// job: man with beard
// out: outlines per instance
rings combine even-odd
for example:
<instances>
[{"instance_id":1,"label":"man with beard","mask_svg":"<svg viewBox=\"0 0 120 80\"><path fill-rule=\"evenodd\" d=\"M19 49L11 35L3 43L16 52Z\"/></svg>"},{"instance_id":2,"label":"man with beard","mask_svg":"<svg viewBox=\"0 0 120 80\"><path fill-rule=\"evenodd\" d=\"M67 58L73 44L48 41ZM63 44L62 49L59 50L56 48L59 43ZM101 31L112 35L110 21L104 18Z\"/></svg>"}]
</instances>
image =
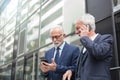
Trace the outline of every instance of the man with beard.
<instances>
[{"instance_id":1,"label":"man with beard","mask_svg":"<svg viewBox=\"0 0 120 80\"><path fill-rule=\"evenodd\" d=\"M62 27L63 26L57 25L55 27L50 30L50 36L52 41L54 45L54 47L50 49L47 52L46 50L45 57L45 58L47 62L43 61L41 61L40 66L41 72L42 70L42 75L48 78L46 79L48 80L62 80L63 75L67 70L71 70L74 73L75 72L76 64L78 56L80 53L79 48L73 45L68 44L65 40L64 42L65 35L66 36ZM72 78L72 80L74 76L73 74Z\"/></svg>"}]
</instances>

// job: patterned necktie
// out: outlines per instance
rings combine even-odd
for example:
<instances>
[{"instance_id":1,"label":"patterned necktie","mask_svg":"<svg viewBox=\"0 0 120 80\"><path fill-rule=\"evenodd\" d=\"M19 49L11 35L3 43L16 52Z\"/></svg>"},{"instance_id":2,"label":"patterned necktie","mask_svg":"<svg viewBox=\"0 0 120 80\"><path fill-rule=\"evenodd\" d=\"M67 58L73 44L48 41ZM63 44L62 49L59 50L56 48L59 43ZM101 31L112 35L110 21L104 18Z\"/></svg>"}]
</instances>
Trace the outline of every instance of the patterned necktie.
<instances>
[{"instance_id":1,"label":"patterned necktie","mask_svg":"<svg viewBox=\"0 0 120 80\"><path fill-rule=\"evenodd\" d=\"M59 52L60 48L58 46L56 50L55 62L58 64L59 60Z\"/></svg>"}]
</instances>

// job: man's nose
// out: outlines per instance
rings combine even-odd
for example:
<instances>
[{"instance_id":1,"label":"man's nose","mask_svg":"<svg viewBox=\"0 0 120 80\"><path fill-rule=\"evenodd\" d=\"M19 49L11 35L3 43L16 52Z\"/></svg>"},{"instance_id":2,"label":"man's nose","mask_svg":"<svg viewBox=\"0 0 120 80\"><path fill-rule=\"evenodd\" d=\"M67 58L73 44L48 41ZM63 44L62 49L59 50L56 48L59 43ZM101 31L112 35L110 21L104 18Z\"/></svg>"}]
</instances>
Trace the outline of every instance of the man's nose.
<instances>
[{"instance_id":1,"label":"man's nose","mask_svg":"<svg viewBox=\"0 0 120 80\"><path fill-rule=\"evenodd\" d=\"M58 39L54 38L53 37L53 41L56 41Z\"/></svg>"}]
</instances>

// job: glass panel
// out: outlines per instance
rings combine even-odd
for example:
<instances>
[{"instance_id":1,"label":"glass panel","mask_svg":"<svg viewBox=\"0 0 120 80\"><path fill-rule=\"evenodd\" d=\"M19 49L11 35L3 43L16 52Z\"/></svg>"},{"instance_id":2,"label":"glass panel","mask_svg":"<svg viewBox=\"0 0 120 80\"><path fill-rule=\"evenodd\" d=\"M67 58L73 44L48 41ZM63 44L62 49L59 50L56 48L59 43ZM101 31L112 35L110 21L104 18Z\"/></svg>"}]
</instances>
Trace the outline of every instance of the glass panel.
<instances>
[{"instance_id":1,"label":"glass panel","mask_svg":"<svg viewBox=\"0 0 120 80\"><path fill-rule=\"evenodd\" d=\"M35 66L33 65L37 65L35 63L35 59L36 59L34 55L33 57L32 57L28 59L26 59L25 72L24 76L24 80L35 80Z\"/></svg>"},{"instance_id":2,"label":"glass panel","mask_svg":"<svg viewBox=\"0 0 120 80\"><path fill-rule=\"evenodd\" d=\"M9 4L10 5L7 5L6 9L7 13L6 11L6 17L8 20L9 21L12 16L16 14L17 10L17 8L18 0L11 0Z\"/></svg>"},{"instance_id":3,"label":"glass panel","mask_svg":"<svg viewBox=\"0 0 120 80\"><path fill-rule=\"evenodd\" d=\"M35 49L39 47L38 34L39 36L39 13L38 12L36 13L32 16L28 22L27 33L27 51L29 51Z\"/></svg>"},{"instance_id":4,"label":"glass panel","mask_svg":"<svg viewBox=\"0 0 120 80\"><path fill-rule=\"evenodd\" d=\"M0 65L4 64L4 56L3 58L5 50L5 45L3 44L6 44L2 41L0 44Z\"/></svg>"},{"instance_id":5,"label":"glass panel","mask_svg":"<svg viewBox=\"0 0 120 80\"><path fill-rule=\"evenodd\" d=\"M19 26L20 27L19 34L19 46L18 44L19 48L18 46L19 50L18 48L19 52L18 50L18 56L23 54L25 52L26 46L26 33L27 21L24 22L24 23Z\"/></svg>"},{"instance_id":6,"label":"glass panel","mask_svg":"<svg viewBox=\"0 0 120 80\"><path fill-rule=\"evenodd\" d=\"M21 6L25 5L27 1L28 0L21 0Z\"/></svg>"},{"instance_id":7,"label":"glass panel","mask_svg":"<svg viewBox=\"0 0 120 80\"><path fill-rule=\"evenodd\" d=\"M24 58L21 58L21 59L17 61L16 70L15 80L23 80L23 72L24 68L23 70L24 66Z\"/></svg>"},{"instance_id":8,"label":"glass panel","mask_svg":"<svg viewBox=\"0 0 120 80\"><path fill-rule=\"evenodd\" d=\"M0 24L1 22L0 27L0 28L4 26L6 22L7 18L6 17L6 10L5 10L1 13Z\"/></svg>"},{"instance_id":9,"label":"glass panel","mask_svg":"<svg viewBox=\"0 0 120 80\"><path fill-rule=\"evenodd\" d=\"M4 66L0 68L0 80L11 80L11 64Z\"/></svg>"},{"instance_id":10,"label":"glass panel","mask_svg":"<svg viewBox=\"0 0 120 80\"><path fill-rule=\"evenodd\" d=\"M28 9L28 3L26 3L22 6L21 11L21 16L20 21L21 19L20 23L22 23L28 16L27 17Z\"/></svg>"},{"instance_id":11,"label":"glass panel","mask_svg":"<svg viewBox=\"0 0 120 80\"><path fill-rule=\"evenodd\" d=\"M114 6L116 6L120 4L120 0L113 0Z\"/></svg>"},{"instance_id":12,"label":"glass panel","mask_svg":"<svg viewBox=\"0 0 120 80\"><path fill-rule=\"evenodd\" d=\"M20 32L19 43L19 53L17 54L21 54L24 53L24 52L25 48L24 50L25 46L25 34L26 30L24 29Z\"/></svg>"},{"instance_id":13,"label":"glass panel","mask_svg":"<svg viewBox=\"0 0 120 80\"><path fill-rule=\"evenodd\" d=\"M4 36L3 29L1 29L0 32L0 42L3 40Z\"/></svg>"},{"instance_id":14,"label":"glass panel","mask_svg":"<svg viewBox=\"0 0 120 80\"><path fill-rule=\"evenodd\" d=\"M4 63L6 63L10 61L11 59L12 61L13 55L13 50L14 38L14 32L13 32L8 35L10 36L7 36L5 40L5 45L4 43L5 47L4 58Z\"/></svg>"},{"instance_id":15,"label":"glass panel","mask_svg":"<svg viewBox=\"0 0 120 80\"><path fill-rule=\"evenodd\" d=\"M47 44L51 42L49 31L48 29L47 32L46 30L43 34L41 31L40 37L41 35L40 46L45 46L43 45Z\"/></svg>"},{"instance_id":16,"label":"glass panel","mask_svg":"<svg viewBox=\"0 0 120 80\"><path fill-rule=\"evenodd\" d=\"M40 7L40 0L30 0L29 5L29 11L28 15L30 15L36 10Z\"/></svg>"},{"instance_id":17,"label":"glass panel","mask_svg":"<svg viewBox=\"0 0 120 80\"><path fill-rule=\"evenodd\" d=\"M9 35L11 32L15 30L16 21L16 17L15 16L13 17L12 18L7 24L4 29L4 32L5 36Z\"/></svg>"},{"instance_id":18,"label":"glass panel","mask_svg":"<svg viewBox=\"0 0 120 80\"><path fill-rule=\"evenodd\" d=\"M44 5L42 6L41 19L41 28L48 26L47 27L49 26L47 25L53 25L51 24L55 25L53 24L58 24L62 23L63 19L63 17L61 21L62 12L63 2L62 0L60 2L59 0L53 1L51 0L49 1Z\"/></svg>"}]
</instances>

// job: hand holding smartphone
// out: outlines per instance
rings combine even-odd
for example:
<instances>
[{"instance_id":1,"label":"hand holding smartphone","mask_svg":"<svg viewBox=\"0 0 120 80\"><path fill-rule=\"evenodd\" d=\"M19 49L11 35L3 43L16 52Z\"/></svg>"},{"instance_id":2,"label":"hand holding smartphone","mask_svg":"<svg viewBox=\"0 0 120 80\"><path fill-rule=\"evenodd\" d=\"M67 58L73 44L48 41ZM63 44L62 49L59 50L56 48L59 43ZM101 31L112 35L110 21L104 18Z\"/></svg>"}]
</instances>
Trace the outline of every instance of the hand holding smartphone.
<instances>
[{"instance_id":1,"label":"hand holding smartphone","mask_svg":"<svg viewBox=\"0 0 120 80\"><path fill-rule=\"evenodd\" d=\"M45 59L41 59L41 62L45 62L47 63L49 62ZM47 65L45 63L42 64Z\"/></svg>"},{"instance_id":2,"label":"hand holding smartphone","mask_svg":"<svg viewBox=\"0 0 120 80\"><path fill-rule=\"evenodd\" d=\"M45 59L40 60L48 63L49 62Z\"/></svg>"}]
</instances>

